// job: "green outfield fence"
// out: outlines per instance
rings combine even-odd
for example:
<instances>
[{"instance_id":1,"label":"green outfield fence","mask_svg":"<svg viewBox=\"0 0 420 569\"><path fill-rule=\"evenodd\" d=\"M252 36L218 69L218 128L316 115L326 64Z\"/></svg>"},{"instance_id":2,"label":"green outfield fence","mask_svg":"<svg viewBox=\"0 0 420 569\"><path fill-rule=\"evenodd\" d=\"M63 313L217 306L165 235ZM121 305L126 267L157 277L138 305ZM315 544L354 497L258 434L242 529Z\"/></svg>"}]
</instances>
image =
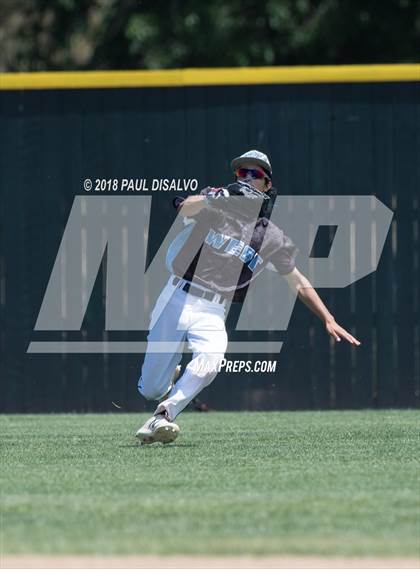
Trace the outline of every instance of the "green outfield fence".
<instances>
[{"instance_id":1,"label":"green outfield fence","mask_svg":"<svg viewBox=\"0 0 420 569\"><path fill-rule=\"evenodd\" d=\"M323 289L319 292L336 317L362 340L363 346L357 350L345 344L332 346L321 325L300 303L296 306L287 332L232 332L231 339L284 340L281 354L251 356L230 354L228 358L277 359L276 374L221 374L202 396L212 409L311 409L383 407L419 407L420 391L419 262L420 138L420 65L375 65L338 67L174 70L170 71L0 74L0 372L2 389L0 409L5 412L74 411L115 411L112 401L126 410L141 410L146 407L136 388L142 356L135 355L30 355L26 353L30 340L137 339L142 335L104 332L102 280L98 277L81 333L38 333L33 329L74 197L83 194L82 182L86 178L198 178L200 186L220 185L230 180L229 159L253 147L270 154L279 193L290 195L374 195L395 212L377 272L344 289ZM170 194L153 195L151 256L174 220Z\"/></svg>"}]
</instances>

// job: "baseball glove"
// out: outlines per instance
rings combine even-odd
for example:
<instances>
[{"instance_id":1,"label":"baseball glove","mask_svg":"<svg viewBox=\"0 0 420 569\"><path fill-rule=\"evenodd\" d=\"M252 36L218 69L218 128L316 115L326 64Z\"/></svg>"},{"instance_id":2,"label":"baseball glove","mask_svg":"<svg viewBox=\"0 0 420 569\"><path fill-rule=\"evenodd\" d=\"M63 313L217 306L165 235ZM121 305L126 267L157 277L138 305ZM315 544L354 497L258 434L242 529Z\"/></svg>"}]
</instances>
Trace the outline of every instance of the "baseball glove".
<instances>
[{"instance_id":1,"label":"baseball glove","mask_svg":"<svg viewBox=\"0 0 420 569\"><path fill-rule=\"evenodd\" d=\"M241 181L237 181L224 188L212 188L207 191L206 194L208 204L212 209L216 209L227 214L231 214L240 215L244 217L261 217L264 213L266 206L270 201L270 198L249 184ZM261 204L259 210L255 202L256 199ZM242 197L245 199L237 199L237 197ZM229 199L233 197L236 199Z\"/></svg>"},{"instance_id":2,"label":"baseball glove","mask_svg":"<svg viewBox=\"0 0 420 569\"><path fill-rule=\"evenodd\" d=\"M265 194L265 193L258 190L251 185L245 182L240 181L236 181L236 182L229 184L226 189L227 189L230 195L241 195L249 199L257 199L262 200L269 199Z\"/></svg>"}]
</instances>

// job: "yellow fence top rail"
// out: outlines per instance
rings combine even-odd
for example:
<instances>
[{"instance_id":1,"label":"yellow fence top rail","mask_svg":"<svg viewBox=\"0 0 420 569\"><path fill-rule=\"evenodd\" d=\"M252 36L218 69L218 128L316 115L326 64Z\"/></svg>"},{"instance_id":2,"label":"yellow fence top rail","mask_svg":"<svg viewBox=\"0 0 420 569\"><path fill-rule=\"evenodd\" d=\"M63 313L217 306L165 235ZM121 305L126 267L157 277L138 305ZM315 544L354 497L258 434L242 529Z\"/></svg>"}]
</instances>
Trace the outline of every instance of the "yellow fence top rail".
<instances>
[{"instance_id":1,"label":"yellow fence top rail","mask_svg":"<svg viewBox=\"0 0 420 569\"><path fill-rule=\"evenodd\" d=\"M420 81L420 64L375 64L369 65L272 67L208 68L197 68L173 70L105 71L0 73L0 90L65 89L124 88L171 87L268 84L335 83L387 82Z\"/></svg>"}]
</instances>

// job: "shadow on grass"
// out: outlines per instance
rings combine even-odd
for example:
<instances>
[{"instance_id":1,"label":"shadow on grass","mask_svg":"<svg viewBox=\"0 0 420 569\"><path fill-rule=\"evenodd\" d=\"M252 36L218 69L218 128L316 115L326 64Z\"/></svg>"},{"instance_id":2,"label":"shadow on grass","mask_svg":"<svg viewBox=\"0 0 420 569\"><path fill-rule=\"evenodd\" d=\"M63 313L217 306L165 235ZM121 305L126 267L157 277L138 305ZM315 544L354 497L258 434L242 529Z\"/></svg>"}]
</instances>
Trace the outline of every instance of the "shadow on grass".
<instances>
[{"instance_id":1,"label":"shadow on grass","mask_svg":"<svg viewBox=\"0 0 420 569\"><path fill-rule=\"evenodd\" d=\"M143 445L135 442L136 443L119 445L119 448L137 448L141 449L154 448L165 448L166 451L172 448L190 448L198 446L196 443L169 443L165 444L161 443L156 443Z\"/></svg>"}]
</instances>

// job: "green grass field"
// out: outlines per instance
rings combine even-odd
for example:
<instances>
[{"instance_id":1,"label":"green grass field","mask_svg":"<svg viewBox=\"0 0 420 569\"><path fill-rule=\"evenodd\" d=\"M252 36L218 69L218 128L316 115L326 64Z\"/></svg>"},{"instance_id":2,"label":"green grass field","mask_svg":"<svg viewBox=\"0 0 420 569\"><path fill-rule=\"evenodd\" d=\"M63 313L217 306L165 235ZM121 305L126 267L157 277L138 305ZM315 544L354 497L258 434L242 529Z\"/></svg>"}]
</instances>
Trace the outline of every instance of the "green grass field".
<instances>
[{"instance_id":1,"label":"green grass field","mask_svg":"<svg viewBox=\"0 0 420 569\"><path fill-rule=\"evenodd\" d=\"M286 554L413 556L419 552L419 413L415 411L363 411L357 412L210 413L206 414L185 413L178 418L182 433L173 445L138 446L132 432L147 416L123 414L93 415L18 415L2 417L1 532L3 553L228 554Z\"/></svg>"}]
</instances>

